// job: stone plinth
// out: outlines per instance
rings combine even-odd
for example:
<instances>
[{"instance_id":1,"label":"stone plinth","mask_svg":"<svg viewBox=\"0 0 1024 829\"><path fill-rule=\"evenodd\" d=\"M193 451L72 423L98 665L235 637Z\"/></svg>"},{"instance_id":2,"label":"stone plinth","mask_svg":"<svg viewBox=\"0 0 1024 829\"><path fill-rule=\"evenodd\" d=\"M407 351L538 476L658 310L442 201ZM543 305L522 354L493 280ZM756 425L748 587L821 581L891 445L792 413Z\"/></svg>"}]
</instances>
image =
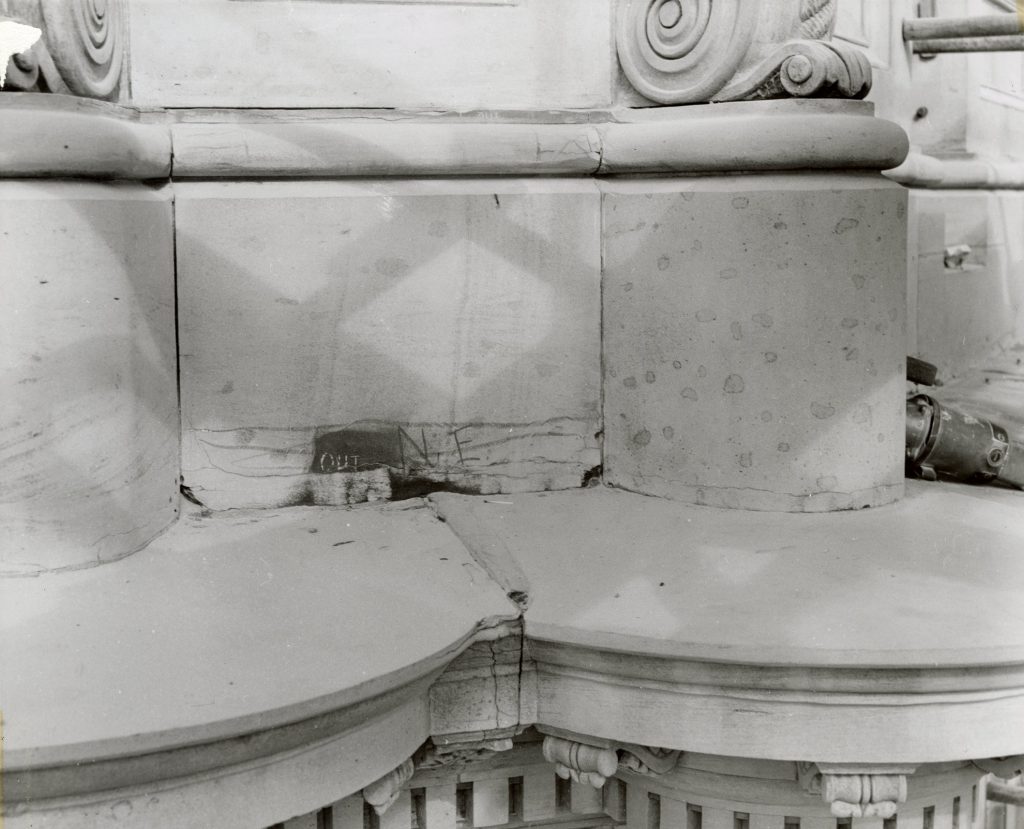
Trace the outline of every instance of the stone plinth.
<instances>
[{"instance_id":1,"label":"stone plinth","mask_svg":"<svg viewBox=\"0 0 1024 829\"><path fill-rule=\"evenodd\" d=\"M146 544L176 518L178 497L178 434L170 192L136 184L0 181L0 261L3 265L0 311L0 466L0 574L24 574L100 563L129 554Z\"/></svg>"},{"instance_id":2,"label":"stone plinth","mask_svg":"<svg viewBox=\"0 0 1024 829\"><path fill-rule=\"evenodd\" d=\"M605 472L608 482L635 491L702 504L760 510L819 511L877 506L899 498L903 489L905 306L905 192L880 177L856 174L793 174L628 181L606 185L604 200L604 272Z\"/></svg>"}]
</instances>

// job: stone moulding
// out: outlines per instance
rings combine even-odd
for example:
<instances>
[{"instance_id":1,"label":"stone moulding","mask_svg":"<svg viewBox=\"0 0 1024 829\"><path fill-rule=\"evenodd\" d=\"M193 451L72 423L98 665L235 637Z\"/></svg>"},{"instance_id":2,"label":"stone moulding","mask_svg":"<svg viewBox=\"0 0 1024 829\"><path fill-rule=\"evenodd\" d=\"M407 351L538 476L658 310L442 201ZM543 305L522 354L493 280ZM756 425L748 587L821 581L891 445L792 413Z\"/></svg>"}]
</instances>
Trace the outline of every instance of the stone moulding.
<instances>
[{"instance_id":1,"label":"stone moulding","mask_svg":"<svg viewBox=\"0 0 1024 829\"><path fill-rule=\"evenodd\" d=\"M169 132L162 126L140 123L137 111L113 104L62 95L42 95L12 92L0 96L0 178L45 177L49 178L68 177L139 180L166 178L171 171L171 146Z\"/></svg>"},{"instance_id":2,"label":"stone moulding","mask_svg":"<svg viewBox=\"0 0 1024 829\"><path fill-rule=\"evenodd\" d=\"M874 117L871 103L831 100L760 101L628 112L597 112L588 124L556 119L539 122L428 118L381 113L378 117L312 117L300 123L261 119L245 123L147 123L131 108L66 96L11 93L0 97L0 177L181 178L325 178L419 176L587 176L630 173L720 173L815 169L884 170L897 166L907 155L907 135L894 123Z\"/></svg>"},{"instance_id":3,"label":"stone moulding","mask_svg":"<svg viewBox=\"0 0 1024 829\"><path fill-rule=\"evenodd\" d=\"M70 94L87 98L114 99L119 91L124 61L124 0L13 0L5 5L7 18L42 29L43 35L29 50L11 57L3 90Z\"/></svg>"},{"instance_id":4,"label":"stone moulding","mask_svg":"<svg viewBox=\"0 0 1024 829\"><path fill-rule=\"evenodd\" d=\"M830 41L838 0L773 0L757 3L734 0L624 0L619 4L616 41L620 63L628 80L643 96L662 104L688 104L712 101L734 101L790 97L863 98L871 88L871 69L865 55L847 44Z\"/></svg>"}]
</instances>

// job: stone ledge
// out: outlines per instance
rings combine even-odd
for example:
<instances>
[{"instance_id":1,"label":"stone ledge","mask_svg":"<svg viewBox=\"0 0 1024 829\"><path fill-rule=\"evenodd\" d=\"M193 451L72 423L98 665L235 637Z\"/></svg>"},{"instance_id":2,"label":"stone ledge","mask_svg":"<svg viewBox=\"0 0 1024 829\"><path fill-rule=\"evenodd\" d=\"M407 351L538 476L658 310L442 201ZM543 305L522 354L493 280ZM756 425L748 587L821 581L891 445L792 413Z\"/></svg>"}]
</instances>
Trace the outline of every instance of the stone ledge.
<instances>
[{"instance_id":1,"label":"stone ledge","mask_svg":"<svg viewBox=\"0 0 1024 829\"><path fill-rule=\"evenodd\" d=\"M900 164L907 152L907 137L896 124L874 117L871 103L842 100L787 100L702 105L641 110L594 111L581 118L578 113L473 113L454 118L422 113L327 111L236 114L213 113L206 122L156 112L145 114L145 123L134 109L59 95L7 92L0 100L0 136L4 147L0 177L75 177L140 179L165 178L334 178L338 177L608 175L628 173L719 173L814 169L882 170Z\"/></svg>"},{"instance_id":2,"label":"stone ledge","mask_svg":"<svg viewBox=\"0 0 1024 829\"><path fill-rule=\"evenodd\" d=\"M119 562L57 575L0 580L0 663L17 669L4 673L4 806L17 811L18 804L205 775L215 777L239 773L331 741L343 755L362 752L369 772L336 776L337 797L363 786L407 757L429 736L429 685L472 642L509 633L502 625L517 618L517 609L441 523L416 500L397 505L344 510L312 508L186 517L144 550Z\"/></svg>"}]
</instances>

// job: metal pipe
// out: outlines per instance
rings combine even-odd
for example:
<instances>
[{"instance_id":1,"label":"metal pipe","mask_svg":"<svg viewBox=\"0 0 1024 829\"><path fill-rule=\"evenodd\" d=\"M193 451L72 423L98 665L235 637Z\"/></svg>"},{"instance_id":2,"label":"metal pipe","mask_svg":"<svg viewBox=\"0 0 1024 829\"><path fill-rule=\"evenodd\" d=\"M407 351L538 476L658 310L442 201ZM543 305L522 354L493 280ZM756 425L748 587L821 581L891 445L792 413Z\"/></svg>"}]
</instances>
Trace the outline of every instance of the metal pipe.
<instances>
[{"instance_id":1,"label":"metal pipe","mask_svg":"<svg viewBox=\"0 0 1024 829\"><path fill-rule=\"evenodd\" d=\"M927 18L905 19L903 23L903 39L907 41L954 38L981 37L1021 34L1024 30L1024 20L1020 14L1012 12L1004 14L956 18Z\"/></svg>"},{"instance_id":2,"label":"metal pipe","mask_svg":"<svg viewBox=\"0 0 1024 829\"><path fill-rule=\"evenodd\" d=\"M913 53L920 54L1013 51L1024 51L1024 34L1009 36L975 37L918 40L912 41Z\"/></svg>"},{"instance_id":3,"label":"metal pipe","mask_svg":"<svg viewBox=\"0 0 1024 829\"><path fill-rule=\"evenodd\" d=\"M1007 783L995 780L989 780L986 785L986 795L988 800L1003 803L1020 806L1024 806L1024 787L1012 785Z\"/></svg>"}]
</instances>

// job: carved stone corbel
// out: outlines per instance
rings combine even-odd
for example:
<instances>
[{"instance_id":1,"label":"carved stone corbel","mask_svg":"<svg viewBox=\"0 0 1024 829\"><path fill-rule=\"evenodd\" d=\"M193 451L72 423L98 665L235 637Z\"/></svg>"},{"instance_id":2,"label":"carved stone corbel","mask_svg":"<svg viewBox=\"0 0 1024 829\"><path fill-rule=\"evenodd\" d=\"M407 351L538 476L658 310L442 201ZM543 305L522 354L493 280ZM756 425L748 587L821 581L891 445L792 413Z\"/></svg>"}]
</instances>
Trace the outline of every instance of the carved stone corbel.
<instances>
[{"instance_id":1,"label":"carved stone corbel","mask_svg":"<svg viewBox=\"0 0 1024 829\"><path fill-rule=\"evenodd\" d=\"M543 755L547 761L554 764L556 773L559 777L601 788L610 777L621 767L638 774L659 775L672 770L676 765L681 752L677 750L647 747L626 743L616 748L610 747L602 748L559 737L546 735L543 744Z\"/></svg>"},{"instance_id":2,"label":"carved stone corbel","mask_svg":"<svg viewBox=\"0 0 1024 829\"><path fill-rule=\"evenodd\" d=\"M838 0L714 0L619 0L617 47L620 63L629 81L642 95L660 103L673 104L792 97L824 97L863 98L871 88L871 68L866 56L854 47L831 40Z\"/></svg>"},{"instance_id":3,"label":"carved stone corbel","mask_svg":"<svg viewBox=\"0 0 1024 829\"><path fill-rule=\"evenodd\" d=\"M364 800L372 806L377 815L382 815L396 800L403 785L412 778L415 768L414 761L410 757L393 770L362 789Z\"/></svg>"},{"instance_id":4,"label":"carved stone corbel","mask_svg":"<svg viewBox=\"0 0 1024 829\"><path fill-rule=\"evenodd\" d=\"M829 764L799 763L798 768L798 778L804 789L810 793L821 794L823 800L830 805L831 813L838 818L868 817L891 818L896 815L900 803L905 802L907 794L907 776L915 771L915 767L869 767L861 768Z\"/></svg>"},{"instance_id":5,"label":"carved stone corbel","mask_svg":"<svg viewBox=\"0 0 1024 829\"><path fill-rule=\"evenodd\" d=\"M42 37L28 50L12 56L8 62L2 91L52 92L93 98L114 99L119 88L124 59L124 0L7 0L4 11L7 18L42 30Z\"/></svg>"},{"instance_id":6,"label":"carved stone corbel","mask_svg":"<svg viewBox=\"0 0 1024 829\"><path fill-rule=\"evenodd\" d=\"M609 777L615 774L618 767L618 755L615 750L608 748L599 748L554 736L546 735L543 742L543 755L546 760L555 765L556 774L563 779L571 779L577 782L589 784L595 788L601 788Z\"/></svg>"}]
</instances>

